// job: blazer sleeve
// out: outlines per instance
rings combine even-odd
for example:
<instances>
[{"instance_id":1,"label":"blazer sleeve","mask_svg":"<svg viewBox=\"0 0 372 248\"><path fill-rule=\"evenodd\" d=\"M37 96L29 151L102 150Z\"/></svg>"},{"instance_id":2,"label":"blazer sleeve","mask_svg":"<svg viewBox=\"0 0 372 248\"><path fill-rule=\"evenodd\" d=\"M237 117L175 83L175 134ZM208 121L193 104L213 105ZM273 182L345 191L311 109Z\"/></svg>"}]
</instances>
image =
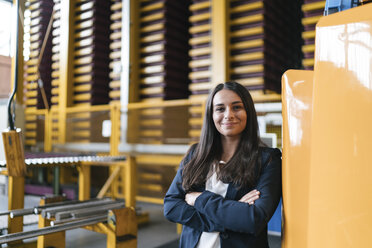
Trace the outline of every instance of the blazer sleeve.
<instances>
[{"instance_id":1,"label":"blazer sleeve","mask_svg":"<svg viewBox=\"0 0 372 248\"><path fill-rule=\"evenodd\" d=\"M183 163L182 161L175 177L168 190L164 199L164 215L168 220L188 226L192 228L200 231L211 232L219 232L225 230L221 225L216 224L208 218L203 214L197 211L194 207L187 204L185 200L185 192L182 186L182 171ZM192 157L190 152L184 161Z\"/></svg>"},{"instance_id":2,"label":"blazer sleeve","mask_svg":"<svg viewBox=\"0 0 372 248\"><path fill-rule=\"evenodd\" d=\"M205 216L207 219L212 220L217 224L231 231L257 234L261 232L273 215L280 200L281 194L281 153L279 149L269 149L272 151L268 160L269 162L263 165L261 176L259 177L256 189L260 192L260 198L256 200L254 204L250 205L246 203L239 202L236 200L228 200L217 194L215 194L209 191L204 191L196 200L194 206L199 213Z\"/></svg>"}]
</instances>

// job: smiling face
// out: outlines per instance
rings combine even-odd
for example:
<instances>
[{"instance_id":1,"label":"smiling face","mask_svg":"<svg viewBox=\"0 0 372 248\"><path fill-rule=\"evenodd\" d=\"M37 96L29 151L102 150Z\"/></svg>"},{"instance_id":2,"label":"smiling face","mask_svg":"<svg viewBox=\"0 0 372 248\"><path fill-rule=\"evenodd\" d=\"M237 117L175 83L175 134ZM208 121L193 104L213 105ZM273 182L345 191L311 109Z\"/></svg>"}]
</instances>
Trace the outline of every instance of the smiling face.
<instances>
[{"instance_id":1,"label":"smiling face","mask_svg":"<svg viewBox=\"0 0 372 248\"><path fill-rule=\"evenodd\" d=\"M247 114L242 101L240 97L232 90L222 89L216 93L213 99L213 120L216 128L220 134L226 138L240 138L242 131L245 129L247 121Z\"/></svg>"}]
</instances>

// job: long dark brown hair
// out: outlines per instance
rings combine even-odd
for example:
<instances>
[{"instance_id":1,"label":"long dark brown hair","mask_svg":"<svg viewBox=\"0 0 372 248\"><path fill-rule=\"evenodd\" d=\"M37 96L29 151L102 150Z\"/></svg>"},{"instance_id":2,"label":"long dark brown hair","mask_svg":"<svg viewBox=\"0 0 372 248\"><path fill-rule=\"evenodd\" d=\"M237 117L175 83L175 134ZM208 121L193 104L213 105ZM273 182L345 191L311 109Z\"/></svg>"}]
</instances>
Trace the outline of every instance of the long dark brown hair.
<instances>
[{"instance_id":1,"label":"long dark brown hair","mask_svg":"<svg viewBox=\"0 0 372 248\"><path fill-rule=\"evenodd\" d=\"M247 116L247 123L245 128L242 132L239 144L233 156L227 164L220 167L218 178L225 183L232 183L239 187L249 187L254 186L256 179L256 175L260 168L260 164L256 168L256 163L260 161L258 149L261 142L258 133L258 126L257 117L252 97L246 88L237 82L227 82L222 84L217 85L209 95L207 100L203 125L199 142L194 149L192 157L184 166L182 177L183 177L182 185L186 192L194 191L195 189L204 185L206 181L208 173L213 165L221 159L222 151L221 135L216 128L213 119L213 101L215 94L223 89L231 90L237 94L242 100Z\"/></svg>"}]
</instances>

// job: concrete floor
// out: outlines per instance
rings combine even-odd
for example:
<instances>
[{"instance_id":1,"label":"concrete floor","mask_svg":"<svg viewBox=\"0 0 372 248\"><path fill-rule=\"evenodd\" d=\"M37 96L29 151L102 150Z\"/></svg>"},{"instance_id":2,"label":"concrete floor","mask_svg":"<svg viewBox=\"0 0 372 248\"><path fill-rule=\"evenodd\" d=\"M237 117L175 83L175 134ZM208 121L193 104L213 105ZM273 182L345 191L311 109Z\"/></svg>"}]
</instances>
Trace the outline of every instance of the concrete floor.
<instances>
[{"instance_id":1,"label":"concrete floor","mask_svg":"<svg viewBox=\"0 0 372 248\"><path fill-rule=\"evenodd\" d=\"M163 216L163 210L161 205L150 204L146 203L137 203L138 207L140 207L143 212L148 212L150 217L150 222L139 226L138 233L138 248L174 248L178 247L178 240L179 236L176 230L176 224L167 221ZM66 231L66 248L99 248L106 247L106 236L102 234L85 230L86 229L75 229L73 230ZM26 225L24 229L29 230L37 228L37 216L30 215L24 221ZM25 196L25 208L33 207L38 205L40 197L34 196ZM269 236L269 240L270 248L281 248L280 237L273 236ZM6 211L8 198L4 195L0 195L0 211ZM6 216L0 216L0 228L5 227L7 222Z\"/></svg>"}]
</instances>

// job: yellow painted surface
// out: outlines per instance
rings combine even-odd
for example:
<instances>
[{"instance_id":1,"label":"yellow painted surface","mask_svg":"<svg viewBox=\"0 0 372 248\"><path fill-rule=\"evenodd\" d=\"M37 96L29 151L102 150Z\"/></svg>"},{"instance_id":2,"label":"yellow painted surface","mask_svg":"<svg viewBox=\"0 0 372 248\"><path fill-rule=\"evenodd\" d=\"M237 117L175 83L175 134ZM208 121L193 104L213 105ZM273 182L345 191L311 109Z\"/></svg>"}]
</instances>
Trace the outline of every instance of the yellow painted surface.
<instances>
[{"instance_id":1,"label":"yellow painted surface","mask_svg":"<svg viewBox=\"0 0 372 248\"><path fill-rule=\"evenodd\" d=\"M123 183L124 184L125 184L124 188L125 198L125 203L126 207L132 207L134 208L136 203L135 198L137 190L137 183L135 182L137 177L136 163L134 157L127 155L126 165L125 166L123 172L122 178L124 178Z\"/></svg>"},{"instance_id":2,"label":"yellow painted surface","mask_svg":"<svg viewBox=\"0 0 372 248\"><path fill-rule=\"evenodd\" d=\"M291 171L286 171L286 167L291 168L291 163L298 155L283 158L283 184L284 210L286 217L285 238L283 242L285 248L300 247L310 248L315 247L340 248L353 247L370 247L370 238L372 234L372 169L370 156L372 135L372 79L371 75L372 61L372 5L368 4L321 18L317 24L316 29L315 57L311 117L309 123L311 128L294 130L305 139L309 138L311 144L307 147L303 145L302 161L296 164L296 168ZM295 152L298 147L293 147L297 139L288 136L288 130L284 129L284 139L285 144L291 143L286 149L292 149L290 153ZM289 131L293 133L291 125L301 126L290 118L306 112L299 112L286 116L289 126ZM297 200L303 202L302 212L300 217L295 221L296 209ZM302 172L302 179L285 178L292 174ZM305 229L301 234L302 240L293 232L296 228ZM308 163L308 172L302 171L297 166L305 167ZM301 107L301 101L294 102L297 108ZM293 180L299 181L296 185L289 187ZM310 186L306 194L306 182ZM289 155L284 149L283 157ZM294 241L302 242L300 244L290 243ZM303 92L298 95L304 97ZM294 93L296 88L292 88Z\"/></svg>"},{"instance_id":3,"label":"yellow painted surface","mask_svg":"<svg viewBox=\"0 0 372 248\"><path fill-rule=\"evenodd\" d=\"M9 210L18 209L22 209L24 206L24 185L25 181L24 177L14 176L9 176L8 179L8 208ZM12 233L21 232L23 231L23 216L18 216L20 217L12 218L14 219L8 218L8 233Z\"/></svg>"},{"instance_id":4,"label":"yellow painted surface","mask_svg":"<svg viewBox=\"0 0 372 248\"><path fill-rule=\"evenodd\" d=\"M210 12L206 12L208 13L205 13L197 15L192 15L189 19L190 22L194 22L201 21L208 19L212 18L211 17L211 13Z\"/></svg>"},{"instance_id":5,"label":"yellow painted surface","mask_svg":"<svg viewBox=\"0 0 372 248\"><path fill-rule=\"evenodd\" d=\"M315 36L315 31L313 30L309 31L302 32L302 37L303 39L307 39L314 38Z\"/></svg>"},{"instance_id":6,"label":"yellow painted surface","mask_svg":"<svg viewBox=\"0 0 372 248\"><path fill-rule=\"evenodd\" d=\"M316 29L316 43L314 81L314 87L311 158L311 180L309 215L310 213L308 247L370 247L370 240L372 233L372 168L370 159L372 134L372 80L371 76L372 60L372 5L355 8L322 18L318 23Z\"/></svg>"},{"instance_id":7,"label":"yellow painted surface","mask_svg":"<svg viewBox=\"0 0 372 248\"><path fill-rule=\"evenodd\" d=\"M6 167L10 176L23 177L26 173L26 165L24 159L25 159L24 152L24 148L23 144L22 133L20 129L15 130L10 130L2 133L4 148L7 166Z\"/></svg>"},{"instance_id":8,"label":"yellow painted surface","mask_svg":"<svg viewBox=\"0 0 372 248\"><path fill-rule=\"evenodd\" d=\"M41 235L37 237L37 248L53 247L58 248L64 248L65 246L65 240L66 238L65 231L61 231L61 232L54 233L46 235ZM50 197L42 198L39 205L42 206L47 204L59 202L63 200L62 198L57 196L58 197ZM38 225L38 229L50 226L50 220L43 218L40 214L39 216Z\"/></svg>"},{"instance_id":9,"label":"yellow painted surface","mask_svg":"<svg viewBox=\"0 0 372 248\"><path fill-rule=\"evenodd\" d=\"M202 9L212 7L209 5L211 5L210 1L205 1L207 2L203 2L190 5L190 10L193 11Z\"/></svg>"},{"instance_id":10,"label":"yellow painted surface","mask_svg":"<svg viewBox=\"0 0 372 248\"><path fill-rule=\"evenodd\" d=\"M264 57L264 53L262 52L253 52L251 53L242 54L236 55L232 55L230 59L230 61L234 62L245 61L261 59L265 58Z\"/></svg>"},{"instance_id":11,"label":"yellow painted surface","mask_svg":"<svg viewBox=\"0 0 372 248\"><path fill-rule=\"evenodd\" d=\"M144 11L149 11L162 8L164 7L164 3L160 2L161 3L151 4L142 8L141 10Z\"/></svg>"},{"instance_id":12,"label":"yellow painted surface","mask_svg":"<svg viewBox=\"0 0 372 248\"><path fill-rule=\"evenodd\" d=\"M189 78L192 79L198 79L202 78L211 77L213 75L211 71L209 70L205 70L207 71L200 71L192 72L189 74Z\"/></svg>"},{"instance_id":13,"label":"yellow painted surface","mask_svg":"<svg viewBox=\"0 0 372 248\"><path fill-rule=\"evenodd\" d=\"M149 42L153 42L161 40L165 39L164 38L164 34L156 34L152 35L146 36L140 39L140 41L144 43Z\"/></svg>"},{"instance_id":14,"label":"yellow painted surface","mask_svg":"<svg viewBox=\"0 0 372 248\"><path fill-rule=\"evenodd\" d=\"M148 53L153 52L160 51L164 49L164 44L154 44L156 45L147 46L140 49L140 52L143 53Z\"/></svg>"},{"instance_id":15,"label":"yellow painted surface","mask_svg":"<svg viewBox=\"0 0 372 248\"><path fill-rule=\"evenodd\" d=\"M212 86L211 87L211 83L207 82L208 83L201 83L191 84L189 85L189 89L193 91L200 90L210 90Z\"/></svg>"},{"instance_id":16,"label":"yellow painted surface","mask_svg":"<svg viewBox=\"0 0 372 248\"><path fill-rule=\"evenodd\" d=\"M148 77L142 78L139 80L140 84L154 84L163 82L164 78L163 76L150 76L152 77Z\"/></svg>"},{"instance_id":17,"label":"yellow painted surface","mask_svg":"<svg viewBox=\"0 0 372 248\"><path fill-rule=\"evenodd\" d=\"M211 36L203 36L199 37L194 37L189 39L189 43L192 45L203 44L203 43L207 43L211 42Z\"/></svg>"},{"instance_id":18,"label":"yellow painted surface","mask_svg":"<svg viewBox=\"0 0 372 248\"><path fill-rule=\"evenodd\" d=\"M200 60L191 60L189 63L189 67L197 67L210 66L212 62L211 59L204 59Z\"/></svg>"},{"instance_id":19,"label":"yellow painted surface","mask_svg":"<svg viewBox=\"0 0 372 248\"><path fill-rule=\"evenodd\" d=\"M281 100L281 95L271 91L267 90L265 94L263 90L251 90L250 93L254 102L263 102L267 101L274 102L280 102Z\"/></svg>"},{"instance_id":20,"label":"yellow painted surface","mask_svg":"<svg viewBox=\"0 0 372 248\"><path fill-rule=\"evenodd\" d=\"M210 31L212 27L211 24L206 24L204 25L194 26L189 29L189 32L192 34L203 32L205 32Z\"/></svg>"},{"instance_id":21,"label":"yellow painted surface","mask_svg":"<svg viewBox=\"0 0 372 248\"><path fill-rule=\"evenodd\" d=\"M140 31L143 32L157 31L158 30L164 29L164 23L160 23L156 24L147 26L141 27Z\"/></svg>"},{"instance_id":22,"label":"yellow painted surface","mask_svg":"<svg viewBox=\"0 0 372 248\"><path fill-rule=\"evenodd\" d=\"M313 75L313 71L289 70L282 76L282 95L283 131L283 165L282 169L283 183L284 228L283 232L282 243L283 247L306 247L307 239L307 232L309 199L310 145L310 138L312 99Z\"/></svg>"},{"instance_id":23,"label":"yellow painted surface","mask_svg":"<svg viewBox=\"0 0 372 248\"><path fill-rule=\"evenodd\" d=\"M113 3L111 6L111 10L114 10L112 11L116 10L120 10L122 7L122 3L120 2L116 2L118 3Z\"/></svg>"},{"instance_id":24,"label":"yellow painted surface","mask_svg":"<svg viewBox=\"0 0 372 248\"><path fill-rule=\"evenodd\" d=\"M311 17L307 17L302 19L302 24L304 25L308 25L317 23L322 16L313 16Z\"/></svg>"},{"instance_id":25,"label":"yellow painted surface","mask_svg":"<svg viewBox=\"0 0 372 248\"><path fill-rule=\"evenodd\" d=\"M114 32L116 33L111 33L110 35L110 39L113 40L120 39L122 36L121 32Z\"/></svg>"},{"instance_id":26,"label":"yellow painted surface","mask_svg":"<svg viewBox=\"0 0 372 248\"><path fill-rule=\"evenodd\" d=\"M306 12L307 11L317 10L320 9L324 10L325 6L325 1L318 1L320 2L316 2L307 4L303 4L302 7L302 11Z\"/></svg>"},{"instance_id":27,"label":"yellow painted surface","mask_svg":"<svg viewBox=\"0 0 372 248\"><path fill-rule=\"evenodd\" d=\"M197 56L206 55L211 53L211 47L205 47L201 48L192 49L189 51L189 55L192 56Z\"/></svg>"},{"instance_id":28,"label":"yellow painted surface","mask_svg":"<svg viewBox=\"0 0 372 248\"><path fill-rule=\"evenodd\" d=\"M248 11L256 9L263 8L263 2L252 2L254 3L243 4L245 5L240 5L235 7L231 7L231 13L238 13L246 11Z\"/></svg>"},{"instance_id":29,"label":"yellow painted surface","mask_svg":"<svg viewBox=\"0 0 372 248\"><path fill-rule=\"evenodd\" d=\"M263 46L264 44L264 43L263 39L255 39L257 40L252 40L239 42L232 44L231 44L230 48L233 49L241 49L254 47Z\"/></svg>"},{"instance_id":30,"label":"yellow painted surface","mask_svg":"<svg viewBox=\"0 0 372 248\"><path fill-rule=\"evenodd\" d=\"M151 155L147 154L149 155L137 155L136 158L136 162L137 164L153 166L154 165L173 166L178 166L181 161L183 157L183 155Z\"/></svg>"},{"instance_id":31,"label":"yellow painted surface","mask_svg":"<svg viewBox=\"0 0 372 248\"><path fill-rule=\"evenodd\" d=\"M78 167L79 177L79 200L86 200L90 199L90 191L91 179L90 181L91 174L91 170L90 166L80 165L82 166Z\"/></svg>"},{"instance_id":32,"label":"yellow painted surface","mask_svg":"<svg viewBox=\"0 0 372 248\"><path fill-rule=\"evenodd\" d=\"M164 18L164 14L163 13L159 13L157 14L149 15L145 17L142 17L141 20L143 22L158 20Z\"/></svg>"},{"instance_id":33,"label":"yellow painted surface","mask_svg":"<svg viewBox=\"0 0 372 248\"><path fill-rule=\"evenodd\" d=\"M261 64L257 64L255 65L240 66L238 67L232 68L231 72L234 73L247 73L260 72L264 70L264 66Z\"/></svg>"},{"instance_id":34,"label":"yellow painted surface","mask_svg":"<svg viewBox=\"0 0 372 248\"><path fill-rule=\"evenodd\" d=\"M113 14L110 16L111 21L112 20L118 20L122 19L122 12L117 12Z\"/></svg>"},{"instance_id":35,"label":"yellow painted surface","mask_svg":"<svg viewBox=\"0 0 372 248\"><path fill-rule=\"evenodd\" d=\"M230 25L229 10L227 1L212 0L212 32L211 36L212 40L212 47L211 56L212 62L211 73L211 77L212 87L220 83L228 80L230 76L229 65L229 60L228 56L229 52L229 44L230 34L229 29ZM190 74L190 78L193 79L191 76Z\"/></svg>"},{"instance_id":36,"label":"yellow painted surface","mask_svg":"<svg viewBox=\"0 0 372 248\"><path fill-rule=\"evenodd\" d=\"M245 78L239 79L239 83L245 86L255 85L259 85L264 83L264 78L262 77L249 77Z\"/></svg>"},{"instance_id":37,"label":"yellow painted surface","mask_svg":"<svg viewBox=\"0 0 372 248\"><path fill-rule=\"evenodd\" d=\"M141 69L140 72L143 73L147 74L147 73L151 74L152 73L159 73L164 71L164 66L162 65L157 65L155 66L149 66Z\"/></svg>"}]
</instances>

